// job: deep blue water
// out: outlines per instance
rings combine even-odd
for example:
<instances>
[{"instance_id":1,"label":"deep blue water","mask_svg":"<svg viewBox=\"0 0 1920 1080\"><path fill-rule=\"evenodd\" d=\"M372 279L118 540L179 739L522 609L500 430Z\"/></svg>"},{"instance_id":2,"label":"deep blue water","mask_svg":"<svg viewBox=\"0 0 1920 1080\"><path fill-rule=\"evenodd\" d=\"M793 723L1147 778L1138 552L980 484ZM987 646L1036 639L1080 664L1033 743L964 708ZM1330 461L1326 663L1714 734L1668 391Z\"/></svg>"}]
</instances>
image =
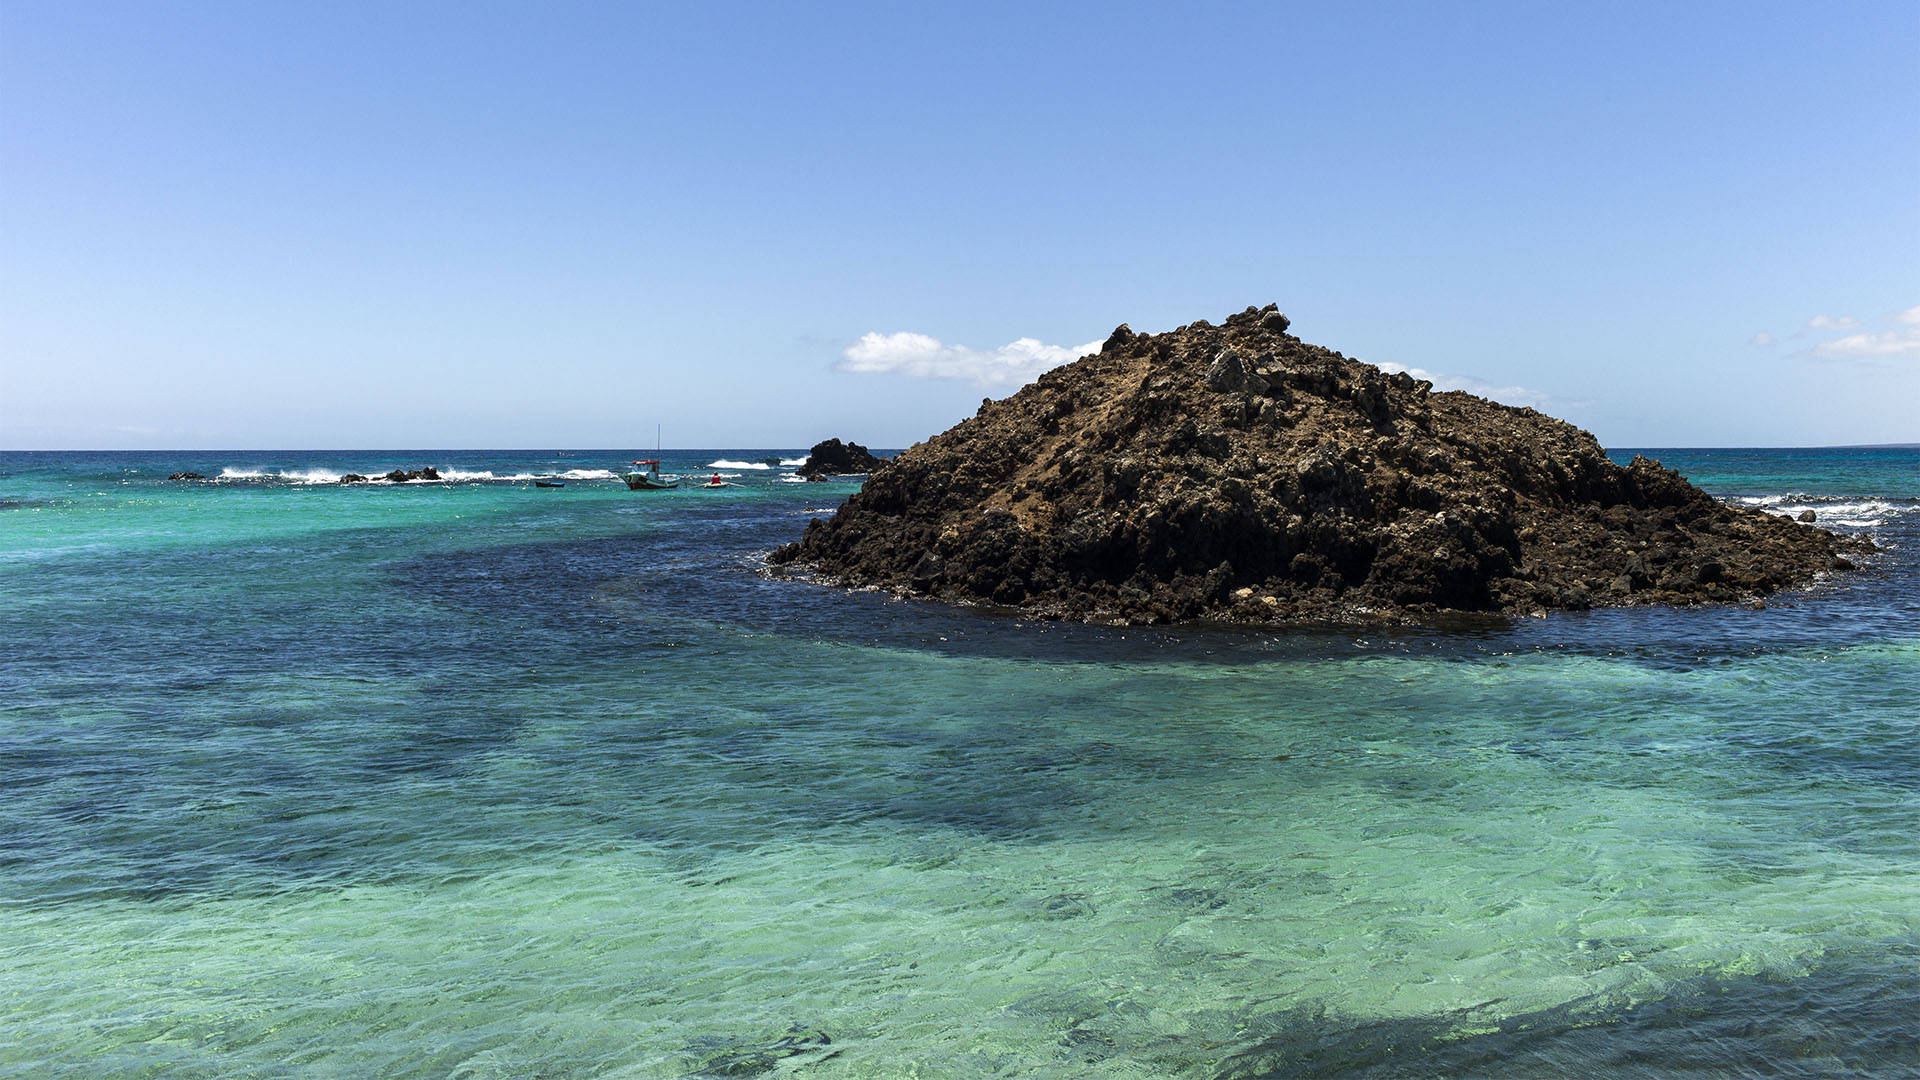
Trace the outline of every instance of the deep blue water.
<instances>
[{"instance_id":1,"label":"deep blue water","mask_svg":"<svg viewBox=\"0 0 1920 1080\"><path fill-rule=\"evenodd\" d=\"M788 483L792 450L667 451L667 469L731 487L630 493L609 472L641 451L0 453L0 1075L65 1077L1272 1076L1890 1076L1920 1071L1920 450L1645 450L1730 501L1798 513L1883 546L1862 571L1750 608L1602 611L1442 630L1337 633L1071 627L768 578L760 560L858 485ZM334 477L430 464L450 483L341 487ZM227 479L168 483L182 469Z\"/></svg>"}]
</instances>

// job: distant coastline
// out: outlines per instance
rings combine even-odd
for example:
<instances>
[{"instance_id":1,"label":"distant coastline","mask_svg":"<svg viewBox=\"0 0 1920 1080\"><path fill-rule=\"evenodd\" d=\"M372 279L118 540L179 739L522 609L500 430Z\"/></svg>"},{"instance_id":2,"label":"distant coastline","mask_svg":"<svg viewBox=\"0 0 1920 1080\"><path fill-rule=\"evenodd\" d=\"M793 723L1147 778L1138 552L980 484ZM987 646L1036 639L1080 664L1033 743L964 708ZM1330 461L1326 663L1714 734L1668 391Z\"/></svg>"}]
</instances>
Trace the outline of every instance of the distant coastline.
<instances>
[{"instance_id":1,"label":"distant coastline","mask_svg":"<svg viewBox=\"0 0 1920 1080\"><path fill-rule=\"evenodd\" d=\"M1609 453L1622 453L1632 451L1667 450L1689 452L1720 451L1822 451L1845 450L1920 450L1920 442L1901 443L1810 445L1750 445L1691 446L1659 444L1611 446L1607 448Z\"/></svg>"}]
</instances>

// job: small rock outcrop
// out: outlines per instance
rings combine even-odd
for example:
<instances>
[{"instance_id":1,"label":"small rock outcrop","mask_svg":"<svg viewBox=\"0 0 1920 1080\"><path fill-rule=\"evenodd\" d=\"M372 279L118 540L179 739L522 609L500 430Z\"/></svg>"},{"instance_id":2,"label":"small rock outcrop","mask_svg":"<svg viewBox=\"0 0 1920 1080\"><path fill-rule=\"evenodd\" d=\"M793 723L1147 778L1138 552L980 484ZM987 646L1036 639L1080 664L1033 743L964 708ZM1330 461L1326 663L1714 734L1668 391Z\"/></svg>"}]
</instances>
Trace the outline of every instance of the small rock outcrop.
<instances>
[{"instance_id":1,"label":"small rock outcrop","mask_svg":"<svg viewBox=\"0 0 1920 1080\"><path fill-rule=\"evenodd\" d=\"M875 456L865 447L857 443L844 443L837 437L814 445L807 459L797 470L797 474L809 480L821 480L834 475L870 473L884 464L884 460Z\"/></svg>"},{"instance_id":2,"label":"small rock outcrop","mask_svg":"<svg viewBox=\"0 0 1920 1080\"><path fill-rule=\"evenodd\" d=\"M189 471L184 471L171 474L166 478L170 481L180 481L203 480L208 479L205 475Z\"/></svg>"},{"instance_id":3,"label":"small rock outcrop","mask_svg":"<svg viewBox=\"0 0 1920 1080\"><path fill-rule=\"evenodd\" d=\"M428 480L439 481L441 477L436 468L431 466L427 466L419 469L407 470L394 469L381 478L394 483L401 483L419 480Z\"/></svg>"},{"instance_id":4,"label":"small rock outcrop","mask_svg":"<svg viewBox=\"0 0 1920 1080\"><path fill-rule=\"evenodd\" d=\"M368 482L369 478L361 474L353 473L348 473L340 477L339 482L342 485Z\"/></svg>"},{"instance_id":5,"label":"small rock outcrop","mask_svg":"<svg viewBox=\"0 0 1920 1080\"><path fill-rule=\"evenodd\" d=\"M1563 421L1378 369L1291 336L1287 317L1271 306L1153 336L1118 327L1099 353L1049 372L1006 400L984 402L976 416L886 462L830 519L812 521L801 540L774 551L771 562L805 567L829 580L963 602L991 602L1047 617L1149 623L1203 619L1246 622L1413 621L1452 611L1516 615L1601 606L1742 601L1852 566L1841 553L1864 545L1783 517L1724 504L1651 459L1614 464L1593 436Z\"/></svg>"}]
</instances>

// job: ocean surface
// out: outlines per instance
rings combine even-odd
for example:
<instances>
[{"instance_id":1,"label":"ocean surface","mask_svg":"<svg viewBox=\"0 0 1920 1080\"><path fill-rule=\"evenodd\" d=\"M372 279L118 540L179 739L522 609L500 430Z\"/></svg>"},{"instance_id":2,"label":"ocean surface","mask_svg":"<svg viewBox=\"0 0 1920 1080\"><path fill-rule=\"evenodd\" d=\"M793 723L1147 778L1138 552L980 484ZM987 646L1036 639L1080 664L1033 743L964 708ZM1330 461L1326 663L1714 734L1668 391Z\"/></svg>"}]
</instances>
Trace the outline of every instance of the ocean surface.
<instances>
[{"instance_id":1,"label":"ocean surface","mask_svg":"<svg viewBox=\"0 0 1920 1080\"><path fill-rule=\"evenodd\" d=\"M1726 500L1797 513L1882 545L1863 570L1750 609L1618 610L1415 632L1270 632L1069 627L766 577L761 557L856 490L858 482L791 483L793 449L666 452L666 470L731 486L629 493L612 472L641 451L0 453L0 1076L41 1078L1268 1077L1920 1077L1920 449L1649 451ZM427 465L445 482L340 486L337 476Z\"/></svg>"}]
</instances>

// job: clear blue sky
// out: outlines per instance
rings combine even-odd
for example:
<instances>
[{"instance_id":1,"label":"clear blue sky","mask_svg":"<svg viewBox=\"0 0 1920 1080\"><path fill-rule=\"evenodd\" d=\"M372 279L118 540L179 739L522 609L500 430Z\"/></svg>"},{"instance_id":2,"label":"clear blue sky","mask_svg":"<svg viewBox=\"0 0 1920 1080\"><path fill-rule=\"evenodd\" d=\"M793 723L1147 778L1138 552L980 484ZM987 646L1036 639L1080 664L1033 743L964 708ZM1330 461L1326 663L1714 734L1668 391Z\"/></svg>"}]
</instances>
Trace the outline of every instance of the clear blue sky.
<instances>
[{"instance_id":1,"label":"clear blue sky","mask_svg":"<svg viewBox=\"0 0 1920 1080\"><path fill-rule=\"evenodd\" d=\"M1277 300L1307 341L1537 401L1616 446L1920 441L1920 4L1561 4L927 5L0 3L0 447L619 447L650 443L657 422L677 446L801 446L831 434L889 447L926 438L1013 386L964 378L1020 337L1071 349L1125 322L1152 331ZM923 346L950 362L914 367L858 345L864 334Z\"/></svg>"}]
</instances>

